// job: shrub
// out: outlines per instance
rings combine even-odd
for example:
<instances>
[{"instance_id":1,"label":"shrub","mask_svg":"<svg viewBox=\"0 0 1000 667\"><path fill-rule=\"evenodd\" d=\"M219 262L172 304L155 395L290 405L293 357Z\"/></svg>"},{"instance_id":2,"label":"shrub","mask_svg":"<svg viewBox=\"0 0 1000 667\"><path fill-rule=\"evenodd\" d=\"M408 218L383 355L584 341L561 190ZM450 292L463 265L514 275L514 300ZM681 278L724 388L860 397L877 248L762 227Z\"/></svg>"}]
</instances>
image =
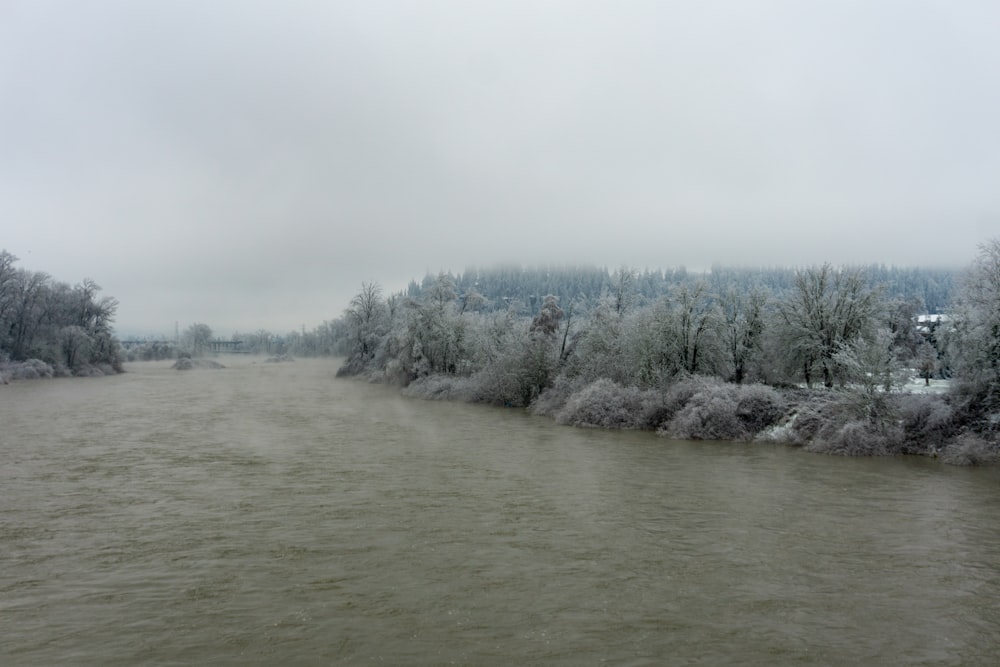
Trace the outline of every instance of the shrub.
<instances>
[{"instance_id":1,"label":"shrub","mask_svg":"<svg viewBox=\"0 0 1000 667\"><path fill-rule=\"evenodd\" d=\"M718 379L692 378L683 381L669 390L664 407L664 413L671 416L660 429L661 434L676 438L718 440L749 440L764 429L777 423L785 413L787 403L776 390L760 385L740 386L725 383Z\"/></svg>"},{"instance_id":2,"label":"shrub","mask_svg":"<svg viewBox=\"0 0 1000 667\"><path fill-rule=\"evenodd\" d=\"M264 360L265 363L277 363L292 362L296 360L290 355L288 354L282 354L275 356L269 357Z\"/></svg>"},{"instance_id":3,"label":"shrub","mask_svg":"<svg viewBox=\"0 0 1000 667\"><path fill-rule=\"evenodd\" d=\"M494 363L473 375L472 382L475 389L475 401L510 407L526 407L532 393L528 382L522 369L513 364L505 363Z\"/></svg>"},{"instance_id":4,"label":"shrub","mask_svg":"<svg viewBox=\"0 0 1000 667\"><path fill-rule=\"evenodd\" d=\"M757 437L761 440L801 446L806 445L818 437L821 431L832 423L836 424L843 423L841 415L837 414L837 405L828 391L790 390L784 393L786 403L791 404L786 410L786 416L767 429L759 433Z\"/></svg>"},{"instance_id":5,"label":"shrub","mask_svg":"<svg viewBox=\"0 0 1000 667\"><path fill-rule=\"evenodd\" d=\"M954 422L970 428L975 432L982 434L991 433L997 434L1000 423L1000 384L976 383L965 381L959 381L952 385L949 400L954 410Z\"/></svg>"},{"instance_id":6,"label":"shrub","mask_svg":"<svg viewBox=\"0 0 1000 667\"><path fill-rule=\"evenodd\" d=\"M787 404L784 398L773 388L762 385L747 385L739 388L739 398L736 408L736 414L750 435L755 435L776 424L786 412Z\"/></svg>"},{"instance_id":7,"label":"shrub","mask_svg":"<svg viewBox=\"0 0 1000 667\"><path fill-rule=\"evenodd\" d=\"M954 410L942 396L930 394L905 394L898 397L898 408L901 426L904 433L903 453L924 454L936 452L955 432Z\"/></svg>"},{"instance_id":8,"label":"shrub","mask_svg":"<svg viewBox=\"0 0 1000 667\"><path fill-rule=\"evenodd\" d=\"M707 388L721 384L721 380L697 376L689 376L671 385L666 392L663 403L663 410L664 422L668 421L681 411L694 396Z\"/></svg>"},{"instance_id":9,"label":"shrub","mask_svg":"<svg viewBox=\"0 0 1000 667\"><path fill-rule=\"evenodd\" d=\"M532 414L554 418L566 405L571 396L582 389L586 385L578 378L569 378L564 375L559 375L551 387L545 389L532 403L530 407Z\"/></svg>"},{"instance_id":10,"label":"shrub","mask_svg":"<svg viewBox=\"0 0 1000 667\"><path fill-rule=\"evenodd\" d=\"M972 434L965 434L946 447L941 454L942 461L952 465L969 466L1000 463L1000 446L996 443L992 443Z\"/></svg>"},{"instance_id":11,"label":"shrub","mask_svg":"<svg viewBox=\"0 0 1000 667\"><path fill-rule=\"evenodd\" d=\"M642 391L634 387L622 387L611 380L604 378L592 382L570 396L562 410L556 416L556 421L563 424L605 428L638 428L643 405Z\"/></svg>"},{"instance_id":12,"label":"shrub","mask_svg":"<svg viewBox=\"0 0 1000 667\"><path fill-rule=\"evenodd\" d=\"M667 404L665 393L651 389L642 392L641 401L641 410L638 420L638 427L651 430L658 430L664 426L675 413Z\"/></svg>"},{"instance_id":13,"label":"shrub","mask_svg":"<svg viewBox=\"0 0 1000 667\"><path fill-rule=\"evenodd\" d=\"M692 396L682 409L675 415L664 430L665 434L675 438L711 440L741 440L746 438L747 434L743 424L737 416L736 411L738 401L736 387L715 384L715 386L707 386Z\"/></svg>"},{"instance_id":14,"label":"shrub","mask_svg":"<svg viewBox=\"0 0 1000 667\"><path fill-rule=\"evenodd\" d=\"M222 364L209 359L192 359L189 357L181 357L170 367L179 370L204 369L222 369L226 367Z\"/></svg>"},{"instance_id":15,"label":"shrub","mask_svg":"<svg viewBox=\"0 0 1000 667\"><path fill-rule=\"evenodd\" d=\"M443 374L436 374L422 377L412 382L401 391L406 396L431 400L454 400L472 402L476 399L474 385L470 378Z\"/></svg>"},{"instance_id":16,"label":"shrub","mask_svg":"<svg viewBox=\"0 0 1000 667\"><path fill-rule=\"evenodd\" d=\"M46 378L54 377L55 372L52 366L38 359L34 358L24 361L6 365L4 369L4 374L8 380L16 380Z\"/></svg>"},{"instance_id":17,"label":"shrub","mask_svg":"<svg viewBox=\"0 0 1000 667\"><path fill-rule=\"evenodd\" d=\"M883 456L898 453L902 434L894 429L886 431L878 429L867 420L852 420L838 427L833 427L829 424L821 430L820 435L806 446L807 451L848 456Z\"/></svg>"}]
</instances>

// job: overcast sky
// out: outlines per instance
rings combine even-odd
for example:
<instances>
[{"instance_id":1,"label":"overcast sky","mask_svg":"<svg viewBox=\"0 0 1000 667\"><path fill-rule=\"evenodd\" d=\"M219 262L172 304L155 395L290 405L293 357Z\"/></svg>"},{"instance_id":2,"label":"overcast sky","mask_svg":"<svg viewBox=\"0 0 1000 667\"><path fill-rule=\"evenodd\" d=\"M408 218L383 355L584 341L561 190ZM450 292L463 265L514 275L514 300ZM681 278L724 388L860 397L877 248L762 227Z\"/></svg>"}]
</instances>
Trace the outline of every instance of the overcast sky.
<instances>
[{"instance_id":1,"label":"overcast sky","mask_svg":"<svg viewBox=\"0 0 1000 667\"><path fill-rule=\"evenodd\" d=\"M220 333L261 328L282 332L337 317L365 279L395 291L426 272L514 262L645 267L880 263L964 267L980 243L1000 231L1000 3L940 0L527 1L267 1L0 0L0 246L20 257L19 265L73 284L89 276L119 300L118 332L165 332L202 320Z\"/></svg>"}]
</instances>

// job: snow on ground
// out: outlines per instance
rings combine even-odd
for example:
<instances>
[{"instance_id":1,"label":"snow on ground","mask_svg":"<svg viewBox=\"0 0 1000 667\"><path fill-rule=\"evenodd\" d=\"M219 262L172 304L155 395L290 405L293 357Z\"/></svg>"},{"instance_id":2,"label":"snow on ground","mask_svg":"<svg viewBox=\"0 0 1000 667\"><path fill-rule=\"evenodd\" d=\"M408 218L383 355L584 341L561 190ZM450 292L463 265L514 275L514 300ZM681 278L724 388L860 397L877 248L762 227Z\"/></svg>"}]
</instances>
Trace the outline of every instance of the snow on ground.
<instances>
[{"instance_id":1,"label":"snow on ground","mask_svg":"<svg viewBox=\"0 0 1000 667\"><path fill-rule=\"evenodd\" d=\"M925 379L916 377L911 379L902 387L902 391L909 393L928 393L939 394L946 393L949 389L951 385L951 380L935 379L931 379L929 385L925 384Z\"/></svg>"}]
</instances>

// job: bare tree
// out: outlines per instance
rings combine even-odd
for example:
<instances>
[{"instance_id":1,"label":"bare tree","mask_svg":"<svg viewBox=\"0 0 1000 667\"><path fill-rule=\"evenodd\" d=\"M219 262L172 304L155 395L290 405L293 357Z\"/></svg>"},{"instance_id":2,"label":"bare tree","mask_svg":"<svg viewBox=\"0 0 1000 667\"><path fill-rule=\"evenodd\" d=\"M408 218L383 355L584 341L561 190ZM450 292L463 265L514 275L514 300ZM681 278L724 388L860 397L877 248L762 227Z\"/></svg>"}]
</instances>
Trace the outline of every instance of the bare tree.
<instances>
[{"instance_id":1,"label":"bare tree","mask_svg":"<svg viewBox=\"0 0 1000 667\"><path fill-rule=\"evenodd\" d=\"M764 310L767 300L766 295L760 289L747 292L731 286L718 294L716 303L719 311L720 331L727 362L730 368L730 379L737 384L741 384L746 376L748 366L759 350L764 329Z\"/></svg>"},{"instance_id":2,"label":"bare tree","mask_svg":"<svg viewBox=\"0 0 1000 667\"><path fill-rule=\"evenodd\" d=\"M63 327L59 331L59 337L64 360L68 368L75 368L80 361L81 356L85 356L87 348L92 344L93 340L85 328L78 325L71 325Z\"/></svg>"},{"instance_id":3,"label":"bare tree","mask_svg":"<svg viewBox=\"0 0 1000 667\"><path fill-rule=\"evenodd\" d=\"M981 245L979 256L966 275L957 303L954 326L948 336L948 351L957 377L970 388L980 404L988 410L1000 409L1000 236Z\"/></svg>"},{"instance_id":4,"label":"bare tree","mask_svg":"<svg viewBox=\"0 0 1000 667\"><path fill-rule=\"evenodd\" d=\"M207 324L201 323L194 323L188 327L185 333L184 338L185 345L192 356L200 356L207 352L212 336L212 330Z\"/></svg>"},{"instance_id":5,"label":"bare tree","mask_svg":"<svg viewBox=\"0 0 1000 667\"><path fill-rule=\"evenodd\" d=\"M43 293L49 282L49 276L44 273L20 269L15 272L12 288L12 310L8 335L11 357L15 359L23 358L37 330L46 314L46 305Z\"/></svg>"},{"instance_id":6,"label":"bare tree","mask_svg":"<svg viewBox=\"0 0 1000 667\"><path fill-rule=\"evenodd\" d=\"M0 253L0 348L4 348L5 338L10 329L9 316L13 308L15 298L14 291L17 270L14 266L18 258L3 249Z\"/></svg>"},{"instance_id":7,"label":"bare tree","mask_svg":"<svg viewBox=\"0 0 1000 667\"><path fill-rule=\"evenodd\" d=\"M812 386L813 375L818 367L825 386L834 386L836 367L833 358L842 346L858 337L871 335L879 307L879 293L870 287L862 270L833 269L828 263L820 267L796 271L793 292L778 306L784 325L784 334L790 356L797 361L806 384Z\"/></svg>"},{"instance_id":8,"label":"bare tree","mask_svg":"<svg viewBox=\"0 0 1000 667\"><path fill-rule=\"evenodd\" d=\"M363 282L361 290L352 300L346 314L353 328L355 344L355 353L359 355L363 361L371 358L378 343L379 327L387 308L382 296L382 288L377 282Z\"/></svg>"},{"instance_id":9,"label":"bare tree","mask_svg":"<svg viewBox=\"0 0 1000 667\"><path fill-rule=\"evenodd\" d=\"M632 305L635 298L636 280L637 272L633 269L623 266L612 276L612 296L615 313L620 317L624 315Z\"/></svg>"},{"instance_id":10,"label":"bare tree","mask_svg":"<svg viewBox=\"0 0 1000 667\"><path fill-rule=\"evenodd\" d=\"M670 301L671 316L668 327L668 335L672 337L676 356L680 367L686 373L693 374L711 370L710 353L714 351L717 317L705 283L700 282L693 285L683 284L675 290Z\"/></svg>"},{"instance_id":11,"label":"bare tree","mask_svg":"<svg viewBox=\"0 0 1000 667\"><path fill-rule=\"evenodd\" d=\"M878 430L883 430L891 423L894 416L891 398L892 393L902 382L902 376L894 345L894 334L888 328L877 330L870 338L858 337L841 345L832 358L853 388L849 395L857 405L859 416L867 420L870 426Z\"/></svg>"}]
</instances>

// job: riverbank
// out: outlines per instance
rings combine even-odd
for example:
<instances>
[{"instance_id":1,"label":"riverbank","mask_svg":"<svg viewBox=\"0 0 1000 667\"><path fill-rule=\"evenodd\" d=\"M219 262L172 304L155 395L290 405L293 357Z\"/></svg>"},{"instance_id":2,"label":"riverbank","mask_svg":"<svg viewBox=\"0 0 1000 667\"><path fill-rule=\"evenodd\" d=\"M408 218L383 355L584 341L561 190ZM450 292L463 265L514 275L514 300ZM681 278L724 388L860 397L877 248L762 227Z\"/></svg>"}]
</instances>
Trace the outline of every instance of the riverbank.
<instances>
[{"instance_id":1,"label":"riverbank","mask_svg":"<svg viewBox=\"0 0 1000 667\"><path fill-rule=\"evenodd\" d=\"M61 364L52 365L38 359L31 359L21 362L6 362L0 363L0 385L5 385L18 380L30 380L61 377L99 377L115 375L123 371L117 371L111 364L84 364L71 369Z\"/></svg>"},{"instance_id":2,"label":"riverbank","mask_svg":"<svg viewBox=\"0 0 1000 667\"><path fill-rule=\"evenodd\" d=\"M937 458L950 465L1000 465L1000 444L993 433L983 429L994 417L980 414L980 422L974 421L968 398L940 383L928 388L912 383L901 390L888 392L855 388L776 388L761 384L737 385L709 377L693 376L677 381L665 390L628 388L605 378L587 382L559 377L553 386L543 391L526 409L533 414L547 416L561 424L589 428L647 430L672 439L777 443L800 447L811 452L845 456L881 456L916 455ZM403 395L424 399L485 402L481 378L436 374L417 379L403 388Z\"/></svg>"}]
</instances>

